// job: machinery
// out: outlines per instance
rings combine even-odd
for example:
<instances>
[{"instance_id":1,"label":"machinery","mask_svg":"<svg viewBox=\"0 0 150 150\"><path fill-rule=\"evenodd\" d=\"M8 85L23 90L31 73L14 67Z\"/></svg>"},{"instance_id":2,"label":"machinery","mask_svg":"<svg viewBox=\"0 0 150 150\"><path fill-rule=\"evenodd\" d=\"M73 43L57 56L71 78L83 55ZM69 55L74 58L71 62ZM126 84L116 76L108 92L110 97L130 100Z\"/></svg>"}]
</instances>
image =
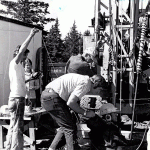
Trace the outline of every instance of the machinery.
<instances>
[{"instance_id":1,"label":"machinery","mask_svg":"<svg viewBox=\"0 0 150 150\"><path fill-rule=\"evenodd\" d=\"M107 6L100 1L102 0L95 0L95 16L92 20L92 24L94 28L95 34L94 40L97 47L99 51L99 57L102 60L101 65L99 72L105 78L109 85L109 89L111 93L111 98L110 102L114 104L120 111L121 114L128 114L132 119L131 129L131 133L130 138L132 138L133 127L136 120L141 122L149 118L150 102L150 53L149 49L150 27L150 1L147 0L145 9L143 6L144 1L134 0L130 0L125 2L128 3L128 7L126 11L123 8L123 1L113 0L109 0L109 6ZM109 12L109 16L105 16L105 12L102 16L101 7L103 7Z\"/></svg>"}]
</instances>

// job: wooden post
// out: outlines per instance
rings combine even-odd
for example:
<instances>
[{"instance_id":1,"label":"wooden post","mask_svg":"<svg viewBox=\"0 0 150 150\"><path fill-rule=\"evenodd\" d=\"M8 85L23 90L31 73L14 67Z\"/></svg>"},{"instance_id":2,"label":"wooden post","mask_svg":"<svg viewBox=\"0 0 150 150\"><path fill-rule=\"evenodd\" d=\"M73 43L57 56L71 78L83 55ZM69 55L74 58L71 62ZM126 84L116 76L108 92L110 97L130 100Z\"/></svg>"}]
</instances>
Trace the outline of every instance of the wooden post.
<instances>
[{"instance_id":1,"label":"wooden post","mask_svg":"<svg viewBox=\"0 0 150 150\"><path fill-rule=\"evenodd\" d=\"M131 56L130 61L132 66L131 66L133 71L129 72L129 102L130 106L132 106L132 102L134 91L134 58L132 54L132 58ZM134 16L135 4L134 0L130 0L129 3L130 1L130 21L131 19L130 25L133 25L134 23ZM133 53L133 46L134 34L133 27L130 27L130 53L134 54Z\"/></svg>"},{"instance_id":2,"label":"wooden post","mask_svg":"<svg viewBox=\"0 0 150 150\"><path fill-rule=\"evenodd\" d=\"M100 14L99 16L100 12L100 0L95 0L95 30L94 28L95 32L95 37L96 47L97 45L98 38L99 26L99 20L98 22L99 18Z\"/></svg>"},{"instance_id":3,"label":"wooden post","mask_svg":"<svg viewBox=\"0 0 150 150\"><path fill-rule=\"evenodd\" d=\"M31 145L30 146L31 150L36 150L36 144L35 133L34 122L31 120L29 123L29 134L30 138L35 142Z\"/></svg>"},{"instance_id":4,"label":"wooden post","mask_svg":"<svg viewBox=\"0 0 150 150\"><path fill-rule=\"evenodd\" d=\"M95 46L97 46L98 37L100 37L98 35L100 30L99 29L99 24L100 10L100 0L95 0L95 13L94 11L95 15L95 23L94 30L94 34L95 38L94 36L95 40ZM100 74L101 74L101 67L97 65L97 73Z\"/></svg>"},{"instance_id":5,"label":"wooden post","mask_svg":"<svg viewBox=\"0 0 150 150\"><path fill-rule=\"evenodd\" d=\"M4 147L4 141L3 132L3 128L1 124L0 125L0 149L3 149Z\"/></svg>"},{"instance_id":6,"label":"wooden post","mask_svg":"<svg viewBox=\"0 0 150 150\"><path fill-rule=\"evenodd\" d=\"M111 2L113 0L109 0L110 17L110 33L111 31L110 35L112 40L112 44L113 48L112 48L114 60L113 59L112 74L112 98L113 96L112 102L115 106L116 102L116 94L117 78L117 72L116 68L117 70L116 66L117 68L116 64L117 66L116 55L116 38L115 36L111 36L111 35L115 35L114 30L116 23L116 18L117 10L116 12L117 8L116 3L113 1L112 5Z\"/></svg>"}]
</instances>

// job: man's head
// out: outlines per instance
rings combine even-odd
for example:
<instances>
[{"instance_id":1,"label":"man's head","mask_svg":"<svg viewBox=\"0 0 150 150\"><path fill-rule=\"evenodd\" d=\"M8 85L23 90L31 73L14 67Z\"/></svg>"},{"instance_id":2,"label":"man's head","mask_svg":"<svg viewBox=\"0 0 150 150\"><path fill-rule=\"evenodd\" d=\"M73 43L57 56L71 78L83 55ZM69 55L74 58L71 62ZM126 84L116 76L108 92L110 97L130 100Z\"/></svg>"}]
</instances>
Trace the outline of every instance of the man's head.
<instances>
[{"instance_id":1,"label":"man's head","mask_svg":"<svg viewBox=\"0 0 150 150\"><path fill-rule=\"evenodd\" d=\"M97 62L96 55L98 54L97 49L96 51L95 47L88 47L90 48L86 48L83 53L82 56L85 58L86 62L90 63L94 61L96 64Z\"/></svg>"},{"instance_id":2,"label":"man's head","mask_svg":"<svg viewBox=\"0 0 150 150\"><path fill-rule=\"evenodd\" d=\"M105 79L103 79L105 78L100 75L94 75L90 78L93 84L93 87L94 89L98 87L106 87L106 83L107 84Z\"/></svg>"},{"instance_id":3,"label":"man's head","mask_svg":"<svg viewBox=\"0 0 150 150\"><path fill-rule=\"evenodd\" d=\"M19 52L19 50L21 46L22 45L18 45L16 48L16 49L13 54L13 57L17 57L16 56ZM27 58L28 54L30 51L27 49L26 49L23 55L22 60L23 61Z\"/></svg>"}]
</instances>

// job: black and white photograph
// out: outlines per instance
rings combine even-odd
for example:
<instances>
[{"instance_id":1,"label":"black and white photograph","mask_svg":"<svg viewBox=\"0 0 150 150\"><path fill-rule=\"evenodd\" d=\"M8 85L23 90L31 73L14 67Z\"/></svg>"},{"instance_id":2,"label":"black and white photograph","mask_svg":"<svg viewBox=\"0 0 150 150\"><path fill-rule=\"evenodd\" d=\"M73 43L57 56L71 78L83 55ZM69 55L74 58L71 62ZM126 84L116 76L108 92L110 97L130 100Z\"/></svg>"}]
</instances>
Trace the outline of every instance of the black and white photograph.
<instances>
[{"instance_id":1,"label":"black and white photograph","mask_svg":"<svg viewBox=\"0 0 150 150\"><path fill-rule=\"evenodd\" d=\"M0 0L0 150L150 150L150 0Z\"/></svg>"}]
</instances>

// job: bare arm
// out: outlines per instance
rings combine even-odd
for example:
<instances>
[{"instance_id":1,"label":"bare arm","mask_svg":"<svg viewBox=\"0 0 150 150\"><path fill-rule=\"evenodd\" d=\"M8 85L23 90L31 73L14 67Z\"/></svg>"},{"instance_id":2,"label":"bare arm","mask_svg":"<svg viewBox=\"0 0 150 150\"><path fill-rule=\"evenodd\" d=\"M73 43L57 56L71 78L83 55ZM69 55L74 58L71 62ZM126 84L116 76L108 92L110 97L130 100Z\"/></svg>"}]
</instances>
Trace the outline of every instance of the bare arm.
<instances>
[{"instance_id":1,"label":"bare arm","mask_svg":"<svg viewBox=\"0 0 150 150\"><path fill-rule=\"evenodd\" d=\"M67 102L67 104L71 109L80 114L84 115L85 111L85 110L81 108L79 104L77 103L79 100L79 99L76 95L72 94L71 94ZM95 115L94 111L93 111L89 110L91 111L86 112L86 117L90 117L88 118L93 117L95 116Z\"/></svg>"},{"instance_id":2,"label":"bare arm","mask_svg":"<svg viewBox=\"0 0 150 150\"><path fill-rule=\"evenodd\" d=\"M39 30L35 28L33 28L30 33L28 37L26 39L21 46L19 50L19 52L15 58L14 58L16 63L18 64L21 60L25 51L27 48L32 38L35 34L35 32L36 34Z\"/></svg>"},{"instance_id":3,"label":"bare arm","mask_svg":"<svg viewBox=\"0 0 150 150\"><path fill-rule=\"evenodd\" d=\"M67 105L73 110L78 113L83 115L85 111L83 111L85 110L81 108L77 102L79 101L79 99L76 95L72 94L71 94L67 102Z\"/></svg>"}]
</instances>

